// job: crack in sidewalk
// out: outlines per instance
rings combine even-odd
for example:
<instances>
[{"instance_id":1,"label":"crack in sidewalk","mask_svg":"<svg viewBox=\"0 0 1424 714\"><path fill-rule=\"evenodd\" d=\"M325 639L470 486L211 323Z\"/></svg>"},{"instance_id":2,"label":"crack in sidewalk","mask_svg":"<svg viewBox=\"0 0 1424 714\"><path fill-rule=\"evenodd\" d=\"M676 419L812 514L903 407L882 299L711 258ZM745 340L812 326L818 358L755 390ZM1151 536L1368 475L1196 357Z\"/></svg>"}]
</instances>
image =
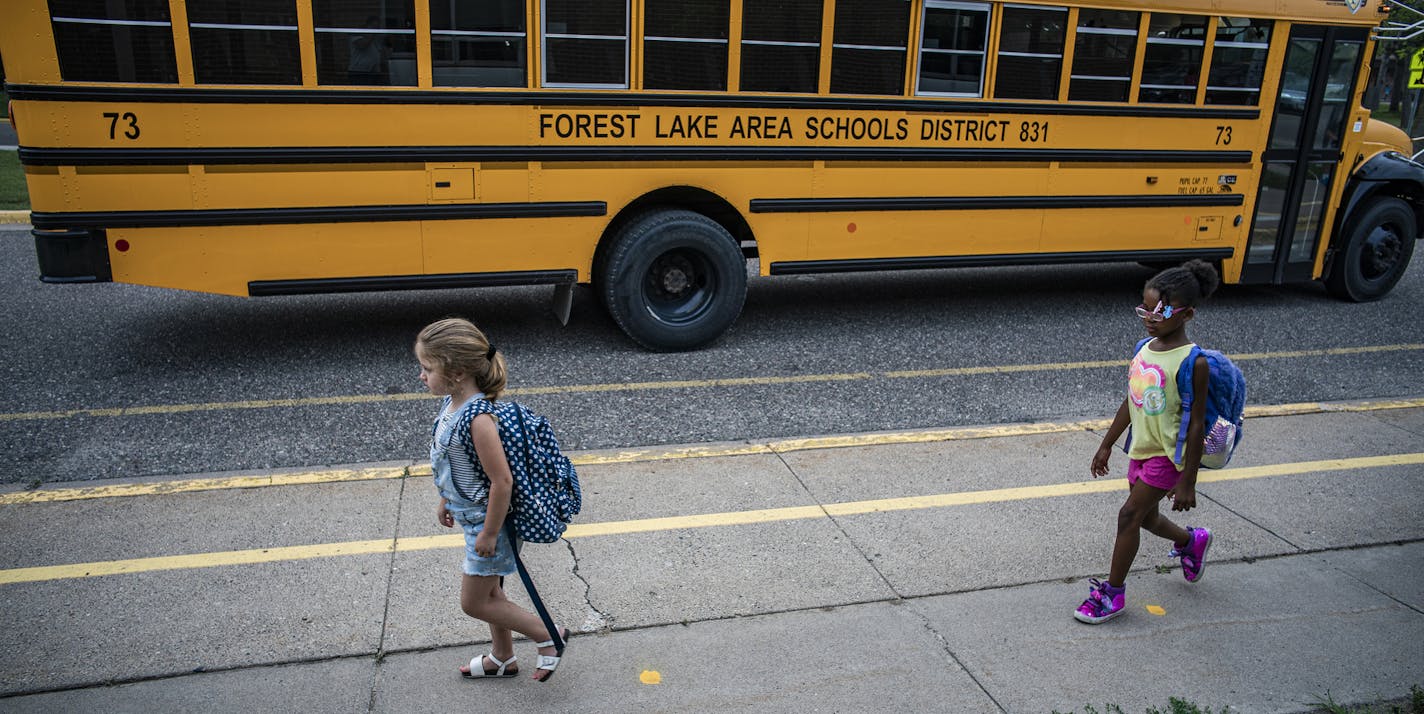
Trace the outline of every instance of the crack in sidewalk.
<instances>
[{"instance_id":1,"label":"crack in sidewalk","mask_svg":"<svg viewBox=\"0 0 1424 714\"><path fill-rule=\"evenodd\" d=\"M856 550L889 591L895 596L895 600L902 601L906 599L904 595L898 591L885 574L878 568L871 555L866 552L849 534L841 523L827 510L822 502L811 490L797 471L786 460L783 452L773 449L772 452L797 482L815 505L841 534L849 545Z\"/></svg>"},{"instance_id":2,"label":"crack in sidewalk","mask_svg":"<svg viewBox=\"0 0 1424 714\"><path fill-rule=\"evenodd\" d=\"M400 536L400 528L404 507L404 494L409 478L409 471L407 467L405 476L400 479L400 485L396 499L396 516L392 536L392 545L390 557L388 561L387 582L379 635L376 650L373 654L372 674L369 686L368 712L375 711L380 674L386 653L385 643L389 622L390 609L395 578L397 549L394 547Z\"/></svg>"},{"instance_id":3,"label":"crack in sidewalk","mask_svg":"<svg viewBox=\"0 0 1424 714\"><path fill-rule=\"evenodd\" d=\"M916 608L914 601L906 601L907 607L921 622L926 631L939 643L944 654L958 666L997 708L1001 712L1007 714L1008 710L997 699L979 679L956 654L948 641L933 625L929 616Z\"/></svg>"},{"instance_id":4,"label":"crack in sidewalk","mask_svg":"<svg viewBox=\"0 0 1424 714\"><path fill-rule=\"evenodd\" d=\"M567 539L561 539L566 546L573 561L572 574L584 585L583 599L587 610L584 621L578 630L582 632L593 632L612 629L613 617L603 612L593 604L591 596L591 583L580 571L580 559L572 542Z\"/></svg>"}]
</instances>

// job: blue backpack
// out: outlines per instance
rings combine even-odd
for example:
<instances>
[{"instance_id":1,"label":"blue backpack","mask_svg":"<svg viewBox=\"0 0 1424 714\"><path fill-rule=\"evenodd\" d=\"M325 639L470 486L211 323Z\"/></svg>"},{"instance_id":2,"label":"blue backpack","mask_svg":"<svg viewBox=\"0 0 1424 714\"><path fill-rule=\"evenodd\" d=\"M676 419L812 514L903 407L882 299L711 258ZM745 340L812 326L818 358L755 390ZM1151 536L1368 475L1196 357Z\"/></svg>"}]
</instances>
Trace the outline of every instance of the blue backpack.
<instances>
[{"instance_id":1,"label":"blue backpack","mask_svg":"<svg viewBox=\"0 0 1424 714\"><path fill-rule=\"evenodd\" d=\"M1201 463L1201 467L1217 469L1226 467L1243 435L1244 410L1247 392L1244 376L1236 365L1223 353L1194 345L1177 370L1177 385L1182 404L1182 413L1176 445L1174 460L1178 464L1182 463L1186 435L1190 420L1191 409L1195 399L1193 373L1197 356L1205 356L1208 366L1208 389L1205 407L1205 432ZM1134 357L1152 338L1148 337L1139 341L1133 353Z\"/></svg>"},{"instance_id":2,"label":"blue backpack","mask_svg":"<svg viewBox=\"0 0 1424 714\"><path fill-rule=\"evenodd\" d=\"M561 537L570 521L581 510L581 491L576 471L570 460L563 455L549 421L516 402L492 402L477 398L462 410L455 427L456 434L473 463L479 463L470 434L470 424L475 416L485 413L493 414L498 424L498 432L514 481L508 523L522 540L541 543L554 543Z\"/></svg>"}]
</instances>

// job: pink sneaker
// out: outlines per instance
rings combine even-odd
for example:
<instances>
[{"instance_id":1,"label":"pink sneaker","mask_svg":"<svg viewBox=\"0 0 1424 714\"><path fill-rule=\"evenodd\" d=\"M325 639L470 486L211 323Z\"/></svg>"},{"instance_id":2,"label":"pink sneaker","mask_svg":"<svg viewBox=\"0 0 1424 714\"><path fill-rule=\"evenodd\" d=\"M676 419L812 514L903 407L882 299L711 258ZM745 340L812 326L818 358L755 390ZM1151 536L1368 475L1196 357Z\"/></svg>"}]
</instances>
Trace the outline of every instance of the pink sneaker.
<instances>
[{"instance_id":1,"label":"pink sneaker","mask_svg":"<svg viewBox=\"0 0 1424 714\"><path fill-rule=\"evenodd\" d=\"M1074 614L1075 619L1088 624L1099 624L1123 613L1125 609L1125 587L1115 587L1106 582L1095 579L1090 579L1091 590L1089 596L1079 607Z\"/></svg>"},{"instance_id":2,"label":"pink sneaker","mask_svg":"<svg viewBox=\"0 0 1424 714\"><path fill-rule=\"evenodd\" d=\"M1168 557L1181 558L1183 575L1187 582L1194 583L1200 579L1204 571L1204 558L1212 540L1212 535L1208 528L1188 528L1192 538L1184 548L1173 548Z\"/></svg>"}]
</instances>

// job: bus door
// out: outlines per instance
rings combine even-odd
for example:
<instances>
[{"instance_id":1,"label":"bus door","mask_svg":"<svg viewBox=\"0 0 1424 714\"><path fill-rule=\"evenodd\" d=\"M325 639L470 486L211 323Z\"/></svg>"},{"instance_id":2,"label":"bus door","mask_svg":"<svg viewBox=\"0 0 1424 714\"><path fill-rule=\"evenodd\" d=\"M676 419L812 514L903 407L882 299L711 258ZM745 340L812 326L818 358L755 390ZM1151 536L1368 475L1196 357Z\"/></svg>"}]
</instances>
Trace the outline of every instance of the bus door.
<instances>
[{"instance_id":1,"label":"bus door","mask_svg":"<svg viewBox=\"0 0 1424 714\"><path fill-rule=\"evenodd\" d=\"M1242 283L1276 283L1311 280L1332 186L1343 156L1341 146L1368 31L1364 28L1294 25L1291 30L1269 140L1262 157L1260 183L1242 277Z\"/></svg>"}]
</instances>

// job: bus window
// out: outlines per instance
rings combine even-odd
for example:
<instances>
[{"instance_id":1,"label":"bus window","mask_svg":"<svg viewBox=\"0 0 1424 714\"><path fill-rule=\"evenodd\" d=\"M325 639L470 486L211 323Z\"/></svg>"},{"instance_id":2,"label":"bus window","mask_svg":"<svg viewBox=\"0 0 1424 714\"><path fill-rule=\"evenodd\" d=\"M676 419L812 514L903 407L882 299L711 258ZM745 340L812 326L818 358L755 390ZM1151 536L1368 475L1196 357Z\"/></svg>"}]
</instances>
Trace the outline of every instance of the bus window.
<instances>
[{"instance_id":1,"label":"bus window","mask_svg":"<svg viewBox=\"0 0 1424 714\"><path fill-rule=\"evenodd\" d=\"M253 84L300 85L302 81L296 7L294 0L271 0L237 3L226 0L189 0L187 7L195 80L199 84Z\"/></svg>"},{"instance_id":2,"label":"bus window","mask_svg":"<svg viewBox=\"0 0 1424 714\"><path fill-rule=\"evenodd\" d=\"M940 0L927 0L923 16L920 67L916 94L932 95L978 97L982 95L989 20L989 5L981 3L951 2Z\"/></svg>"},{"instance_id":3,"label":"bus window","mask_svg":"<svg viewBox=\"0 0 1424 714\"><path fill-rule=\"evenodd\" d=\"M543 86L553 87L628 88L628 54L629 16L627 0L545 0L543 18Z\"/></svg>"},{"instance_id":4,"label":"bus window","mask_svg":"<svg viewBox=\"0 0 1424 714\"><path fill-rule=\"evenodd\" d=\"M1259 103L1260 89L1264 76L1272 28L1271 20L1221 17L1218 21L1205 101L1208 105L1233 105L1254 106Z\"/></svg>"},{"instance_id":5,"label":"bus window","mask_svg":"<svg viewBox=\"0 0 1424 714\"><path fill-rule=\"evenodd\" d=\"M527 87L527 44L525 6L524 0L430 0L432 60L432 83L436 86L485 87Z\"/></svg>"},{"instance_id":6,"label":"bus window","mask_svg":"<svg viewBox=\"0 0 1424 714\"><path fill-rule=\"evenodd\" d=\"M745 91L814 93L818 91L820 48L823 3L819 0L743 0L743 35L741 55L740 89Z\"/></svg>"},{"instance_id":7,"label":"bus window","mask_svg":"<svg viewBox=\"0 0 1424 714\"><path fill-rule=\"evenodd\" d=\"M1149 32L1146 42L1139 101L1147 103L1194 104L1200 79L1208 18L1204 16L1153 13L1149 19Z\"/></svg>"},{"instance_id":8,"label":"bus window","mask_svg":"<svg viewBox=\"0 0 1424 714\"><path fill-rule=\"evenodd\" d=\"M50 0L49 6L61 77L66 81L173 83L178 81L168 0L135 0L125 3L113 3L100 0Z\"/></svg>"},{"instance_id":9,"label":"bus window","mask_svg":"<svg viewBox=\"0 0 1424 714\"><path fill-rule=\"evenodd\" d=\"M1291 37L1281 80L1278 103L1267 149L1280 149L1298 147L1302 142L1307 101L1311 92L1315 60L1323 41L1314 37Z\"/></svg>"},{"instance_id":10,"label":"bus window","mask_svg":"<svg viewBox=\"0 0 1424 714\"><path fill-rule=\"evenodd\" d=\"M1004 5L1002 16L994 96L1000 98L1053 100L1058 98L1068 15L1066 8L1011 5Z\"/></svg>"},{"instance_id":11,"label":"bus window","mask_svg":"<svg viewBox=\"0 0 1424 714\"><path fill-rule=\"evenodd\" d=\"M1124 102L1128 100L1134 66L1139 16L1137 12L1085 8L1080 11L1069 92L1070 101L1099 101Z\"/></svg>"},{"instance_id":12,"label":"bus window","mask_svg":"<svg viewBox=\"0 0 1424 714\"><path fill-rule=\"evenodd\" d=\"M830 91L837 94L903 95L904 89L911 4L901 0L871 0L858 3L836 3Z\"/></svg>"},{"instance_id":13,"label":"bus window","mask_svg":"<svg viewBox=\"0 0 1424 714\"><path fill-rule=\"evenodd\" d=\"M413 6L411 0L314 0L312 4L315 24L318 83L325 85L359 85L414 86L416 82Z\"/></svg>"},{"instance_id":14,"label":"bus window","mask_svg":"<svg viewBox=\"0 0 1424 714\"><path fill-rule=\"evenodd\" d=\"M1350 92L1355 80L1354 73L1358 65L1363 43L1342 41L1334 45L1329 62L1325 88L1322 97L1322 107L1316 130L1316 135L1312 145L1317 150L1335 151L1339 149L1348 119Z\"/></svg>"},{"instance_id":15,"label":"bus window","mask_svg":"<svg viewBox=\"0 0 1424 714\"><path fill-rule=\"evenodd\" d=\"M645 10L643 56L643 87L654 89L726 91L728 84L730 0L645 0Z\"/></svg>"}]
</instances>

